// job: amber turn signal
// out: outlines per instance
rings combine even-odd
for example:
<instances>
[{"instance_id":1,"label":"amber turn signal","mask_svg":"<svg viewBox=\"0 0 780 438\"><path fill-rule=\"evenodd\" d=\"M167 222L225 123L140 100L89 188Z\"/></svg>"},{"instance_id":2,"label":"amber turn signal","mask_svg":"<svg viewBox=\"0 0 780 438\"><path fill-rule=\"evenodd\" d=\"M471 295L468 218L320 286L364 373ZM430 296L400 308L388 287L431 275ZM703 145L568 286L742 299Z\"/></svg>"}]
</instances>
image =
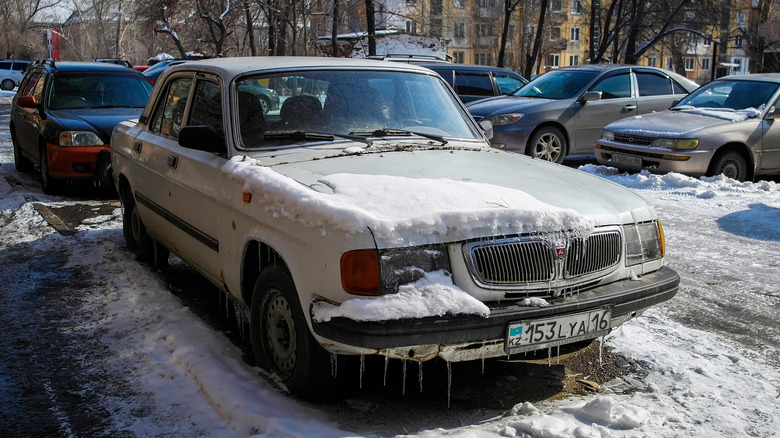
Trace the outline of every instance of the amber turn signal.
<instances>
[{"instance_id":1,"label":"amber turn signal","mask_svg":"<svg viewBox=\"0 0 780 438\"><path fill-rule=\"evenodd\" d=\"M352 294L378 296L381 292L381 285L378 258L378 254L376 250L355 250L343 254L341 258L341 273L342 285L345 291Z\"/></svg>"}]
</instances>

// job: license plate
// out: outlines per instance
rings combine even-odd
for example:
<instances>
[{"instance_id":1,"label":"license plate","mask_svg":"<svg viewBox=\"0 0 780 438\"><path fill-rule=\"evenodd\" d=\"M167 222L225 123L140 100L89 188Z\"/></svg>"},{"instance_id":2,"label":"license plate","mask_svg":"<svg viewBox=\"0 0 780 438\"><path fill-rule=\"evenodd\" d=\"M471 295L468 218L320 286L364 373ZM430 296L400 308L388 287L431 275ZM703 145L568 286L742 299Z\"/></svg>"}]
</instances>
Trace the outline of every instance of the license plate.
<instances>
[{"instance_id":1,"label":"license plate","mask_svg":"<svg viewBox=\"0 0 780 438\"><path fill-rule=\"evenodd\" d=\"M629 155L625 155L617 153L613 153L611 160L614 163L626 167L634 169L641 169L642 165L642 159L643 158Z\"/></svg>"},{"instance_id":2,"label":"license plate","mask_svg":"<svg viewBox=\"0 0 780 438\"><path fill-rule=\"evenodd\" d=\"M609 334L612 308L597 308L587 312L548 318L534 319L512 323L508 327L505 351L509 354L540 349L562 345L602 336Z\"/></svg>"}]
</instances>

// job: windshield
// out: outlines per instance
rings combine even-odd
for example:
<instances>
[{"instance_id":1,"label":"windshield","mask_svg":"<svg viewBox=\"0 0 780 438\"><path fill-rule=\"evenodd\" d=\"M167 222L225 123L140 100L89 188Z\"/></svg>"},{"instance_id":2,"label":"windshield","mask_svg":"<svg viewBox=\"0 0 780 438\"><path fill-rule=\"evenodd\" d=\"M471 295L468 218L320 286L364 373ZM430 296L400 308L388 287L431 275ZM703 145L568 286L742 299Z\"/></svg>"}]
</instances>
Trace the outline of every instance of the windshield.
<instances>
[{"instance_id":1,"label":"windshield","mask_svg":"<svg viewBox=\"0 0 780 438\"><path fill-rule=\"evenodd\" d=\"M538 77L514 93L515 96L554 99L568 99L573 97L587 84L596 76L595 72L576 70L558 70L546 73Z\"/></svg>"},{"instance_id":2,"label":"windshield","mask_svg":"<svg viewBox=\"0 0 780 438\"><path fill-rule=\"evenodd\" d=\"M142 75L132 72L124 73L98 72L56 73L49 89L49 108L55 110L87 108L124 107L143 108L151 92L152 86Z\"/></svg>"},{"instance_id":3,"label":"windshield","mask_svg":"<svg viewBox=\"0 0 780 438\"><path fill-rule=\"evenodd\" d=\"M285 74L244 76L236 82L238 109L238 127L244 148L275 147L305 141L348 139L362 141L369 144L374 137L415 138L421 137L444 144L450 139L478 140L481 136L457 100L438 77L423 74L380 71L299 71Z\"/></svg>"},{"instance_id":4,"label":"windshield","mask_svg":"<svg viewBox=\"0 0 780 438\"><path fill-rule=\"evenodd\" d=\"M778 88L778 83L737 80L717 80L699 88L681 101L671 109L680 110L709 109L733 110L735 111L749 109L761 110L767 105L770 98L774 95Z\"/></svg>"}]
</instances>

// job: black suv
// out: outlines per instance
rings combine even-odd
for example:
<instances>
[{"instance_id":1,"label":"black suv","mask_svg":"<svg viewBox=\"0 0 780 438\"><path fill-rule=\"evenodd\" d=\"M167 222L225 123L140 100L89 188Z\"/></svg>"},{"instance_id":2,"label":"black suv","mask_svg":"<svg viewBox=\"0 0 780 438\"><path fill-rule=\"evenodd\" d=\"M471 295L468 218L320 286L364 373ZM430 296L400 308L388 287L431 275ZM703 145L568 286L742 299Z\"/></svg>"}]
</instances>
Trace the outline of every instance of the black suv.
<instances>
[{"instance_id":1,"label":"black suv","mask_svg":"<svg viewBox=\"0 0 780 438\"><path fill-rule=\"evenodd\" d=\"M10 128L14 151L15 166L18 171L32 171L36 163L40 170L43 192L49 194L61 187L56 180L93 180L98 183L108 183L107 168L110 162L109 142L113 128L118 122L139 117L150 94L153 85L137 71L115 64L91 62L58 62L47 60L36 62L28 69L12 102Z\"/></svg>"}]
</instances>

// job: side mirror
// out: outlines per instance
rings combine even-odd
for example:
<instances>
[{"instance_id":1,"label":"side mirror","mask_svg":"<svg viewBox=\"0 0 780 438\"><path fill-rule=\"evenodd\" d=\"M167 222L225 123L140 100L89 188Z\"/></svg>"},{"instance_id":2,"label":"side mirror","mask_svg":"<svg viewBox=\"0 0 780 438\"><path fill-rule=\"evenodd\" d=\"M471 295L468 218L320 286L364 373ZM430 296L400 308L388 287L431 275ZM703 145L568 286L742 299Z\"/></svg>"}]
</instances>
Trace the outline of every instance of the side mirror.
<instances>
[{"instance_id":1,"label":"side mirror","mask_svg":"<svg viewBox=\"0 0 780 438\"><path fill-rule=\"evenodd\" d=\"M37 108L39 107L39 103L36 97L34 96L21 96L17 101L17 105L24 108Z\"/></svg>"},{"instance_id":2,"label":"side mirror","mask_svg":"<svg viewBox=\"0 0 780 438\"><path fill-rule=\"evenodd\" d=\"M602 96L602 92L600 91L588 91L582 95L579 101L582 103L587 103L585 102L592 101L601 100Z\"/></svg>"},{"instance_id":3,"label":"side mirror","mask_svg":"<svg viewBox=\"0 0 780 438\"><path fill-rule=\"evenodd\" d=\"M178 144L183 147L191 149L209 152L225 156L225 141L223 136L215 126L211 125L195 125L193 126L186 126L181 129L178 139Z\"/></svg>"},{"instance_id":4,"label":"side mirror","mask_svg":"<svg viewBox=\"0 0 780 438\"><path fill-rule=\"evenodd\" d=\"M478 123L484 132L485 137L489 140L492 139L493 135L493 127L491 122L487 120L480 120Z\"/></svg>"},{"instance_id":5,"label":"side mirror","mask_svg":"<svg viewBox=\"0 0 780 438\"><path fill-rule=\"evenodd\" d=\"M773 120L777 118L780 118L780 108L779 108L775 106L771 106L765 117L765 120Z\"/></svg>"}]
</instances>

